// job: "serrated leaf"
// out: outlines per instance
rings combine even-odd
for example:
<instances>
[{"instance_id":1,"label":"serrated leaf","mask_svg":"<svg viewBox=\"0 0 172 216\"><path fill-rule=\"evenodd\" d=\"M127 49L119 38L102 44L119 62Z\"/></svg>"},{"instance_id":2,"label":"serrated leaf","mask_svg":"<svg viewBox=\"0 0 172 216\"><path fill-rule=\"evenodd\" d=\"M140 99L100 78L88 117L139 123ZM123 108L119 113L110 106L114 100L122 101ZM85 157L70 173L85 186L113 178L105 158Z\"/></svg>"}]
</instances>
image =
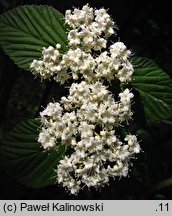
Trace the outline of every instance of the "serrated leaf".
<instances>
[{"instance_id":1,"label":"serrated leaf","mask_svg":"<svg viewBox=\"0 0 172 216\"><path fill-rule=\"evenodd\" d=\"M24 69L29 69L29 66L33 59L39 59L42 55L41 51L43 47L54 46L58 43L62 45L61 52L65 52L67 49L67 39L66 28L63 15L56 10L50 6L42 5L39 6L35 5L27 5L23 6L20 6L4 13L0 16L0 44L4 50L16 64L20 67Z\"/></svg>"},{"instance_id":2,"label":"serrated leaf","mask_svg":"<svg viewBox=\"0 0 172 216\"><path fill-rule=\"evenodd\" d=\"M64 156L66 150L66 146L59 143L56 150L50 150L46 151L42 149L40 145L37 141L41 124L39 119L31 119L33 120L28 120L20 124L4 137L0 144L0 169L4 171L6 174L11 176L21 183L29 186L35 188L42 187L48 185L54 184L56 181L55 174L54 170L56 169L60 159Z\"/></svg>"},{"instance_id":3,"label":"serrated leaf","mask_svg":"<svg viewBox=\"0 0 172 216\"><path fill-rule=\"evenodd\" d=\"M139 93L142 105L143 105L144 113L147 123L153 123L172 117L172 79L160 68L158 66L153 60L147 58L137 57L133 57L132 60L135 69L134 72L132 84L133 88ZM139 118L143 118L143 116L141 117Z\"/></svg>"}]
</instances>

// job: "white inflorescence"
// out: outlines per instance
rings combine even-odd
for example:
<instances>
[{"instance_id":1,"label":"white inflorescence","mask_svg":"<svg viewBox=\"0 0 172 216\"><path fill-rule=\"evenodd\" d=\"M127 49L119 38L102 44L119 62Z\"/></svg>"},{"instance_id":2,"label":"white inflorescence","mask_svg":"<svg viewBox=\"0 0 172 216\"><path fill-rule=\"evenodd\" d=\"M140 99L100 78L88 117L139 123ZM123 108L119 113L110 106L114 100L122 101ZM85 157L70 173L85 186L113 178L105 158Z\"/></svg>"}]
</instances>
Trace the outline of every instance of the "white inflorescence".
<instances>
[{"instance_id":1,"label":"white inflorescence","mask_svg":"<svg viewBox=\"0 0 172 216\"><path fill-rule=\"evenodd\" d=\"M53 103L49 103L45 110L40 113L43 126L39 135L39 141L44 149L50 149L57 146L57 139L63 144L67 145L70 150L70 154L65 156L60 162L57 168L57 181L73 194L77 194L83 186L98 188L109 182L110 177L116 177L127 176L129 168L130 159L140 152L140 146L135 135L126 133L125 126L132 117L131 104L134 96L128 88L124 88L124 84L130 83L133 72L133 67L129 60L131 53L122 42L117 42L111 45L107 51L107 38L115 33L115 24L107 13L105 9L96 10L86 5L80 10L76 9L66 11L65 22L73 29L68 32L69 49L63 56L59 51L61 47L58 43L55 48L51 47L43 48L42 55L42 60L34 60L31 64L31 69L34 74L41 76L42 79L52 79L63 84L67 79L71 77L75 80L81 79L80 83L73 83L69 90L69 95L66 97L62 97L60 102ZM114 96L104 84L104 80L109 82L117 78L125 90Z\"/></svg>"},{"instance_id":2,"label":"white inflorescence","mask_svg":"<svg viewBox=\"0 0 172 216\"><path fill-rule=\"evenodd\" d=\"M71 76L74 80L78 80L80 76L81 77L88 81L95 81L100 80L103 78L109 81L115 78L119 79L122 83L126 83L131 81L131 77L133 72L133 67L129 60L131 53L122 42L117 42L113 44L109 47L108 51L103 51L101 50L107 48L107 41L108 37L115 33L114 28L116 28L115 24L107 13L105 9L95 10L86 5L81 10L75 8L72 14L71 10L66 10L65 22L73 28L73 29L68 32L69 49L66 53L62 55L58 50L62 47L58 43L54 49L51 45L47 48L43 48L42 53L43 57L42 60L35 60L31 63L30 67L33 73L37 76L41 76L42 79L49 79L53 78L54 80L63 84ZM101 51L101 52L95 54L93 51Z\"/></svg>"}]
</instances>

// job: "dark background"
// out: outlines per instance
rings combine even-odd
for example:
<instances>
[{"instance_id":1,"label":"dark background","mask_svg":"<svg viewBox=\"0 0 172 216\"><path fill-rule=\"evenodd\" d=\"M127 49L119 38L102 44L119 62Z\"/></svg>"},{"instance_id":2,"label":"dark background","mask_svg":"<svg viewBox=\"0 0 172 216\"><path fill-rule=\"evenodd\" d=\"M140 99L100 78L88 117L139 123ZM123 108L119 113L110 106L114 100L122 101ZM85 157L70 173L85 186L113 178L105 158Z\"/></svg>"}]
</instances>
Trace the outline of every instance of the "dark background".
<instances>
[{"instance_id":1,"label":"dark background","mask_svg":"<svg viewBox=\"0 0 172 216\"><path fill-rule=\"evenodd\" d=\"M32 189L18 183L1 172L0 175L0 199L172 199L172 120L167 121L163 121L150 127L143 124L140 130L139 120L134 126L138 134L141 141L141 146L144 152L140 154L138 158L134 163L131 171L129 177L110 182L109 186L107 186L98 191L94 190L89 191L85 189L76 197L66 194L63 189L57 186L57 185L39 189ZM64 14L66 9L71 9L72 6L79 7L89 2L91 6L98 8L102 7L107 8L119 27L118 37L136 54L134 55L149 57L155 60L159 66L165 70L172 77L172 14L171 7L167 1L155 1L117 0L101 0L97 1L71 0L17 0L0 0L0 11L1 13L9 9L14 8L19 5L32 4L46 4L52 6ZM26 119L37 117L39 112L52 98L59 99L67 91L62 87L55 83L41 83L39 79L35 79L30 73L18 69L10 59L0 49L0 135L4 134L19 122ZM140 114L140 123L142 118Z\"/></svg>"}]
</instances>

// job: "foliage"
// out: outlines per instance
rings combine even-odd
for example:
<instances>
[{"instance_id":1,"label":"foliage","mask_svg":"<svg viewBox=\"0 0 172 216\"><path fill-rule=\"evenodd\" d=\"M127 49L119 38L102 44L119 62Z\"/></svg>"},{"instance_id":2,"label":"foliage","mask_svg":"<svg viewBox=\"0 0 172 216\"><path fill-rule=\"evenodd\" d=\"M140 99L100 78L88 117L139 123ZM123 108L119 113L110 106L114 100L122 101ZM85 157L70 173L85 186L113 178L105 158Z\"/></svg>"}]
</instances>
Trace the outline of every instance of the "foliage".
<instances>
[{"instance_id":1,"label":"foliage","mask_svg":"<svg viewBox=\"0 0 172 216\"><path fill-rule=\"evenodd\" d=\"M153 60L146 58L138 57L134 57L133 56L132 61L135 67L133 79L132 84L133 88L139 93L140 97L140 101L143 107L145 116L147 123L154 123L171 117L172 115L172 81L168 75L160 68L157 65Z\"/></svg>"},{"instance_id":2,"label":"foliage","mask_svg":"<svg viewBox=\"0 0 172 216\"><path fill-rule=\"evenodd\" d=\"M35 188L44 186L54 184L56 180L54 171L57 167L58 162L63 156L66 150L66 146L59 144L57 145L57 149L52 150L48 151L44 151L37 142L37 138L39 134L39 129L41 125L39 119L26 120L28 121L23 122L17 126L7 135L3 139L1 143L0 150L0 160L1 168L5 173L9 174L14 178L20 182L27 185Z\"/></svg>"}]
</instances>

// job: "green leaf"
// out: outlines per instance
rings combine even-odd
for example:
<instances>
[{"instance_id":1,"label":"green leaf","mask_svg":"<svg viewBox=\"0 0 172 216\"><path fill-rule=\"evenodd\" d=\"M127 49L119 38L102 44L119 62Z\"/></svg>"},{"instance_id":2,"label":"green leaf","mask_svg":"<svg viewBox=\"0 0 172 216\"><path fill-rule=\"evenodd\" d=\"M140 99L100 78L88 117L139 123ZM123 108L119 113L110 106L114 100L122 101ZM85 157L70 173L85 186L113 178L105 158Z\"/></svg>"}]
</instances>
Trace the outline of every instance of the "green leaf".
<instances>
[{"instance_id":1,"label":"green leaf","mask_svg":"<svg viewBox=\"0 0 172 216\"><path fill-rule=\"evenodd\" d=\"M153 60L147 58L137 57L133 57L132 60L135 69L132 84L133 88L138 92L143 106L144 113L146 120L147 123L151 124L168 118L172 117L172 79L160 68L157 65ZM141 119L144 116L140 116Z\"/></svg>"},{"instance_id":2,"label":"green leaf","mask_svg":"<svg viewBox=\"0 0 172 216\"><path fill-rule=\"evenodd\" d=\"M56 181L56 175L54 170L56 169L59 162L63 157L66 150L66 145L58 144L56 150L43 150L37 140L39 134L39 130L41 125L39 119L31 119L33 120L28 120L20 124L4 137L0 144L0 169L4 171L6 174L11 176L21 183L29 186L35 188L42 187L48 185L54 184Z\"/></svg>"},{"instance_id":3,"label":"green leaf","mask_svg":"<svg viewBox=\"0 0 172 216\"><path fill-rule=\"evenodd\" d=\"M64 23L64 19L63 15L53 8L49 6L43 5L38 6L34 5L26 5L24 6L20 6L4 13L0 17L0 44L4 50L17 65L22 68L28 70L31 62L35 59L39 59L42 55L41 51L43 47L54 46L58 43L62 45L61 51L63 54L67 49L67 40L66 27Z\"/></svg>"}]
</instances>

